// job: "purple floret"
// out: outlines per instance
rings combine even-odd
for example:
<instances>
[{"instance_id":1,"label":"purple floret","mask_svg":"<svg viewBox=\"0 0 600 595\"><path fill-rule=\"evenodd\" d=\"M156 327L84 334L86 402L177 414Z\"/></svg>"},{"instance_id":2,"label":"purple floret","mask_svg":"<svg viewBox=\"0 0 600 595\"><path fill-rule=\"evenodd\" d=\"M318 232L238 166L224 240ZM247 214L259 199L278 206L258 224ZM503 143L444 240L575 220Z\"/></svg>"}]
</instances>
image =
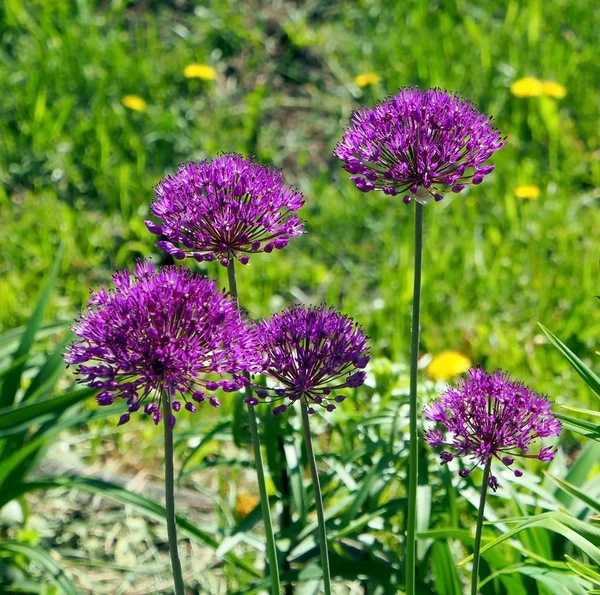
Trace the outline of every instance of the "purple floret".
<instances>
[{"instance_id":1,"label":"purple floret","mask_svg":"<svg viewBox=\"0 0 600 595\"><path fill-rule=\"evenodd\" d=\"M161 220L160 225L146 220L146 225L152 233L165 237L155 245L178 259L190 257L200 261L217 261L226 267L234 257L242 264L247 264L251 254L283 249L291 238L303 234L303 222L296 213L304 203L302 194L286 185L280 171L235 154L227 154L200 162L190 162L180 165L175 175L166 177L155 187L155 200L152 204L152 213Z\"/></svg>"},{"instance_id":2,"label":"purple floret","mask_svg":"<svg viewBox=\"0 0 600 595\"><path fill-rule=\"evenodd\" d=\"M478 465L484 465L493 457L510 469L516 457L534 458L544 461L551 461L558 450L548 446L543 447L538 454L530 454L530 446L536 439L559 435L562 427L551 411L552 402L518 382L511 380L507 373L499 370L487 375L480 367L468 370L468 375L454 388L449 389L425 408L425 417L443 426L446 436L437 428L425 432L425 440L433 449L442 445L455 452L441 451L442 464L446 464L456 457L469 457L474 463L473 468ZM488 484L495 490L498 484L497 479L492 475ZM521 477L522 471L514 468L515 477Z\"/></svg>"},{"instance_id":3,"label":"purple floret","mask_svg":"<svg viewBox=\"0 0 600 595\"><path fill-rule=\"evenodd\" d=\"M338 403L344 401L344 395L334 394L338 389L359 387L365 380L364 368L369 360L367 338L353 319L324 306L312 308L296 305L260 323L258 327L258 337L260 348L266 355L266 364L262 372L276 383L277 388L258 387L256 394L263 401L271 403L289 400L289 404L280 404L272 410L276 415L284 413L288 406L304 398L310 406L309 413L315 411L313 405L318 405L329 411L333 411ZM248 404L256 405L254 400Z\"/></svg>"},{"instance_id":4,"label":"purple floret","mask_svg":"<svg viewBox=\"0 0 600 595\"><path fill-rule=\"evenodd\" d=\"M160 399L167 395L173 402L173 411L178 412L182 406L176 398L183 400L188 411L196 410L190 401L203 402L204 396L200 389L224 387L230 391L234 383L240 387L245 383L241 373L261 368L262 357L257 350L256 329L244 318L233 298L217 289L215 282L181 267L166 267L157 272L152 264L141 260L133 272L125 270L113 274L114 289L107 291L103 288L93 293L89 303L72 330L80 338L69 346L65 359L68 364L77 365L80 382L100 391L97 398L99 405L111 405L117 398L127 401L129 412L121 417L120 424L129 422L129 414L138 410L143 403L143 413L153 417L156 424L161 418ZM207 380L203 374L232 374L234 380ZM210 399L211 404L218 406L218 401Z\"/></svg>"},{"instance_id":5,"label":"purple floret","mask_svg":"<svg viewBox=\"0 0 600 595\"><path fill-rule=\"evenodd\" d=\"M404 88L371 109L361 108L353 113L351 123L333 154L343 162L343 168L352 175L351 179L360 191L379 190L390 196L410 192L402 199L408 205L413 197L422 204L442 199L441 190L450 188L458 193L468 184L479 184L495 167L483 165L495 151L503 147L506 143L487 115L479 113L474 105L458 96L435 89L424 91L414 88Z\"/></svg>"}]
</instances>

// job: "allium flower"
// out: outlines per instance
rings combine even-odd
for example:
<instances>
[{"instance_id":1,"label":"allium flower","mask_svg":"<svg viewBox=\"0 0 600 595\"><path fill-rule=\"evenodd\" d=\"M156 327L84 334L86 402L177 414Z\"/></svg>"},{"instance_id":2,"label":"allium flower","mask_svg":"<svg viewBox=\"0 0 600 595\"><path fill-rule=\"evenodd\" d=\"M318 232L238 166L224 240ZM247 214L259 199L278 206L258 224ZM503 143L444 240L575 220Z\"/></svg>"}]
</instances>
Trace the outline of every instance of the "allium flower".
<instances>
[{"instance_id":1,"label":"allium flower","mask_svg":"<svg viewBox=\"0 0 600 595\"><path fill-rule=\"evenodd\" d=\"M263 373L277 384L277 388L257 387L256 396L270 403L289 400L291 405L303 397L307 400L309 413L315 413L314 405L318 405L332 412L337 407L333 404L345 400L345 395L335 394L337 389L358 387L364 383L365 375L364 369L369 360L367 338L356 323L350 318L326 307L308 308L301 306L294 306L260 323L258 329L259 346L267 358ZM288 405L284 403L272 409L276 415L286 412ZM254 406L261 401L250 397L246 402Z\"/></svg>"},{"instance_id":2,"label":"allium flower","mask_svg":"<svg viewBox=\"0 0 600 595\"><path fill-rule=\"evenodd\" d=\"M234 299L216 289L216 283L180 267L166 267L157 272L152 264L141 260L132 274L126 270L113 274L115 289L107 291L103 288L93 293L88 306L72 330L80 338L71 344L65 356L66 363L78 365L77 371L82 377L80 382L101 391L96 398L100 405L110 405L117 399L126 400L129 411L120 418L119 425L128 422L131 414L141 408L158 423L161 418L159 402L167 394L172 401L172 410L178 413L183 403L186 410L194 412L197 404L207 399L216 408L220 404L214 396L207 397L204 391L213 391L220 388L226 391L234 391L247 382L239 373L245 370L255 371L262 360L256 349L256 331L242 316ZM219 375L232 374L233 380L203 378L206 373ZM169 421L172 425L176 422L173 417Z\"/></svg>"},{"instance_id":3,"label":"allium flower","mask_svg":"<svg viewBox=\"0 0 600 595\"><path fill-rule=\"evenodd\" d=\"M178 259L192 257L199 261L211 261L217 259L225 267L233 257L246 265L251 254L282 249L288 244L289 238L303 234L303 223L295 212L303 206L303 195L284 184L282 172L236 154L228 154L210 160L182 164L174 176L168 176L156 186L152 211L161 221L160 225L146 220L146 225L152 233L165 236L167 240L160 241L155 245Z\"/></svg>"},{"instance_id":4,"label":"allium flower","mask_svg":"<svg viewBox=\"0 0 600 595\"><path fill-rule=\"evenodd\" d=\"M371 109L363 108L354 112L350 126L346 129L344 137L333 152L342 161L344 169L353 175L351 179L360 191L378 190L392 196L407 192L403 201L408 204L414 198L423 204L444 198L440 193L444 187L451 187L454 192L460 192L468 183L479 184L495 167L482 165L497 150L504 146L505 141L493 126L490 117L480 113L473 104L455 95L438 90L423 90L406 88Z\"/></svg>"},{"instance_id":5,"label":"allium flower","mask_svg":"<svg viewBox=\"0 0 600 595\"><path fill-rule=\"evenodd\" d=\"M443 450L440 454L443 465L458 457L468 457L475 463L471 469L464 469L459 473L465 478L476 465L484 465L493 457L510 469L516 457L535 458L544 461L551 461L558 450L547 446L542 448L538 454L530 454L530 444L537 439L560 435L561 425L550 410L552 403L521 383L511 380L505 372L499 370L487 375L480 367L469 370L468 375L456 388L451 388L426 407L425 412L427 418L443 426L448 435L436 428L425 433L425 440L433 449L444 445L453 451ZM495 491L498 485L497 477L490 475L489 486ZM522 471L514 468L514 476L521 477Z\"/></svg>"}]
</instances>

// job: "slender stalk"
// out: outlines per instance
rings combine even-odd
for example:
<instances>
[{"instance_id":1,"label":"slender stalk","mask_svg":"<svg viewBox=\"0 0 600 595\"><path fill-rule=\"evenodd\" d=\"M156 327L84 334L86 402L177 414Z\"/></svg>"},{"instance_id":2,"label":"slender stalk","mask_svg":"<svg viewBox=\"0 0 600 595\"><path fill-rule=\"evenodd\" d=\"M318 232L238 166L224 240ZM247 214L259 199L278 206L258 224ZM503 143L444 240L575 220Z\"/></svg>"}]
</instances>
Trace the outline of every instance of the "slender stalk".
<instances>
[{"instance_id":1,"label":"slender stalk","mask_svg":"<svg viewBox=\"0 0 600 595\"><path fill-rule=\"evenodd\" d=\"M327 541L326 528L323 503L316 461L312 444L309 418L307 405L303 397L301 400L301 411L304 436L312 478L315 504L317 514L320 549L325 595L331 595L331 583Z\"/></svg>"},{"instance_id":2,"label":"slender stalk","mask_svg":"<svg viewBox=\"0 0 600 595\"><path fill-rule=\"evenodd\" d=\"M272 522L264 469L264 465L262 455L256 413L253 406L247 405L252 441L259 490L262 515L265 529L267 544L267 551L272 595L280 595L280 583L276 545ZM229 262L228 270L229 292L239 303L234 261L233 259ZM252 390L249 385L245 387L245 394L247 398L252 397Z\"/></svg>"},{"instance_id":3,"label":"slender stalk","mask_svg":"<svg viewBox=\"0 0 600 595\"><path fill-rule=\"evenodd\" d=\"M174 488L173 438L173 432L169 422L171 415L171 406L169 394L162 394L162 401L164 436L165 472L165 493L167 520L168 541L175 591L175 595L185 595L185 588L182 573L181 565L178 552L176 522L175 511Z\"/></svg>"},{"instance_id":4,"label":"slender stalk","mask_svg":"<svg viewBox=\"0 0 600 595\"><path fill-rule=\"evenodd\" d=\"M491 457L485 465L481 491L474 546L474 553L472 574L471 595L477 595L479 579L478 578L479 571L480 553L482 530L487 491L491 465Z\"/></svg>"},{"instance_id":5,"label":"slender stalk","mask_svg":"<svg viewBox=\"0 0 600 595\"><path fill-rule=\"evenodd\" d=\"M416 205L415 227L414 283L411 334L410 376L409 411L409 474L406 546L406 595L415 595L416 551L416 518L418 467L418 442L417 409L418 356L419 344L421 295L422 257L423 233L423 223L424 207L418 201Z\"/></svg>"}]
</instances>

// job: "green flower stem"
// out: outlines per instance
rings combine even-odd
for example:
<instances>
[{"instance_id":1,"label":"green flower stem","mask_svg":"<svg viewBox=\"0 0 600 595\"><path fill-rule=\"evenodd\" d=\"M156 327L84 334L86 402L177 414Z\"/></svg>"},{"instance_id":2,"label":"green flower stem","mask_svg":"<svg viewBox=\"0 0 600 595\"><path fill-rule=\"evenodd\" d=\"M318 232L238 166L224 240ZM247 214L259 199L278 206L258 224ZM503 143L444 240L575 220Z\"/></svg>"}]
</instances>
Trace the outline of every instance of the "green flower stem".
<instances>
[{"instance_id":1,"label":"green flower stem","mask_svg":"<svg viewBox=\"0 0 600 595\"><path fill-rule=\"evenodd\" d=\"M480 498L474 546L471 591L471 595L477 595L479 579L478 580L479 571L480 553L484 512L486 501L486 497L491 466L491 457L485 465Z\"/></svg>"},{"instance_id":2,"label":"green flower stem","mask_svg":"<svg viewBox=\"0 0 600 595\"><path fill-rule=\"evenodd\" d=\"M259 491L262 515L265 528L272 595L280 595L280 583L276 544L272 523L262 455L256 413L253 406L249 405L247 407L249 419ZM232 259L227 267L228 273L229 289L230 293L239 303L234 260ZM245 387L245 394L247 398L252 397L252 390L249 385ZM244 375L249 379L249 374Z\"/></svg>"},{"instance_id":3,"label":"green flower stem","mask_svg":"<svg viewBox=\"0 0 600 595\"><path fill-rule=\"evenodd\" d=\"M313 448L307 404L303 397L301 400L301 411L304 436L312 478L315 504L318 522L319 539L325 595L331 595L331 583L327 539L323 503L316 460Z\"/></svg>"},{"instance_id":4,"label":"green flower stem","mask_svg":"<svg viewBox=\"0 0 600 595\"><path fill-rule=\"evenodd\" d=\"M416 205L415 224L414 282L411 335L410 376L409 411L409 435L408 504L406 542L406 595L415 595L416 551L416 518L418 467L418 446L417 403L418 360L419 346L422 262L423 229L424 207L418 201Z\"/></svg>"},{"instance_id":5,"label":"green flower stem","mask_svg":"<svg viewBox=\"0 0 600 595\"><path fill-rule=\"evenodd\" d=\"M175 590L175 595L185 595L185 588L182 573L181 565L178 552L174 492L173 432L169 422L171 415L171 406L169 394L162 394L162 407L164 434L165 476L165 495L167 519L168 542Z\"/></svg>"}]
</instances>

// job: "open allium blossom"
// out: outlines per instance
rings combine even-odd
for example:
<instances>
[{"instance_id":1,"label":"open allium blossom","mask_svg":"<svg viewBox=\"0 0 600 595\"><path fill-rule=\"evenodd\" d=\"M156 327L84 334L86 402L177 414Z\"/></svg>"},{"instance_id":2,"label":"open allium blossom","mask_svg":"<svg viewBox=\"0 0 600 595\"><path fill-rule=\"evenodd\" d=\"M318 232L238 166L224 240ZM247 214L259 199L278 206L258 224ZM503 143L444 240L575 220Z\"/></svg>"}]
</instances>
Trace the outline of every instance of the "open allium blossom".
<instances>
[{"instance_id":1,"label":"open allium blossom","mask_svg":"<svg viewBox=\"0 0 600 595\"><path fill-rule=\"evenodd\" d=\"M256 386L256 397L245 399L249 405L258 405L260 399L268 403L282 402L272 410L277 415L284 413L290 405L302 398L306 399L309 414L315 413L317 405L331 411L347 397L335 393L338 389L355 388L363 384L366 376L364 369L369 361L367 338L353 319L324 306L310 308L296 305L258 324L258 342L260 350L265 354L266 361L263 365L263 374L274 382L275 387Z\"/></svg>"},{"instance_id":2,"label":"open allium blossom","mask_svg":"<svg viewBox=\"0 0 600 595\"><path fill-rule=\"evenodd\" d=\"M166 396L171 399L172 411L177 412L183 407L193 414L197 404L207 400L214 407L221 405L216 397L204 394L221 388L229 393L248 383L241 373L256 370L263 360L256 350L256 330L242 315L233 298L217 289L214 281L194 274L185 268L170 266L158 271L148 261L140 261L133 272L126 270L115 273L113 277L115 288L109 291L103 288L93 293L89 303L72 330L80 338L71 344L65 356L67 364L77 365L80 382L101 391L96 398L100 405L110 405L120 398L128 404L128 412L121 416L119 425L129 421L131 413L141 409L157 423L161 420L160 400ZM218 378L225 374L232 374L232 379ZM172 414L169 424L174 425L176 419Z\"/></svg>"},{"instance_id":3,"label":"open allium blossom","mask_svg":"<svg viewBox=\"0 0 600 595\"><path fill-rule=\"evenodd\" d=\"M200 162L183 163L174 175L166 177L155 188L155 200L152 204L152 213L161 220L160 226L148 220L146 224L150 232L167 237L155 245L178 259L193 257L199 262L217 260L225 267L234 258L247 265L251 254L285 248L290 238L303 233L303 223L295 212L302 207L304 200L302 194L287 186L280 171L235 154L226 154L219 157Z\"/></svg>"},{"instance_id":4,"label":"open allium blossom","mask_svg":"<svg viewBox=\"0 0 600 595\"><path fill-rule=\"evenodd\" d=\"M436 428L425 432L425 440L433 449L444 445L451 450L441 450L441 464L445 464L457 457L469 457L474 463L471 469L462 469L459 474L465 478L478 465L484 465L491 459L496 459L510 469L516 457L534 458L544 461L551 461L558 450L548 446L542 447L536 455L531 453L531 443L537 439L558 436L562 427L551 411L552 402L531 390L521 383L511 380L506 372L499 370L489 374L478 367L469 370L467 376L454 388L449 389L425 408L426 417L442 426L447 434ZM490 475L489 486L495 491L498 486L497 477ZM514 467L513 472L516 477L522 476L522 471Z\"/></svg>"},{"instance_id":5,"label":"open allium blossom","mask_svg":"<svg viewBox=\"0 0 600 595\"><path fill-rule=\"evenodd\" d=\"M424 91L413 88L404 88L371 109L363 108L353 113L350 125L334 151L334 155L339 158L357 188L364 192L378 190L392 196L405 192L404 203L409 204L413 198L425 205L433 198L439 201L443 198L441 192L448 187L458 194L468 183L479 184L495 167L484 164L494 152L506 144L492 124L491 117L479 113L474 105L456 95L436 89Z\"/></svg>"}]
</instances>

